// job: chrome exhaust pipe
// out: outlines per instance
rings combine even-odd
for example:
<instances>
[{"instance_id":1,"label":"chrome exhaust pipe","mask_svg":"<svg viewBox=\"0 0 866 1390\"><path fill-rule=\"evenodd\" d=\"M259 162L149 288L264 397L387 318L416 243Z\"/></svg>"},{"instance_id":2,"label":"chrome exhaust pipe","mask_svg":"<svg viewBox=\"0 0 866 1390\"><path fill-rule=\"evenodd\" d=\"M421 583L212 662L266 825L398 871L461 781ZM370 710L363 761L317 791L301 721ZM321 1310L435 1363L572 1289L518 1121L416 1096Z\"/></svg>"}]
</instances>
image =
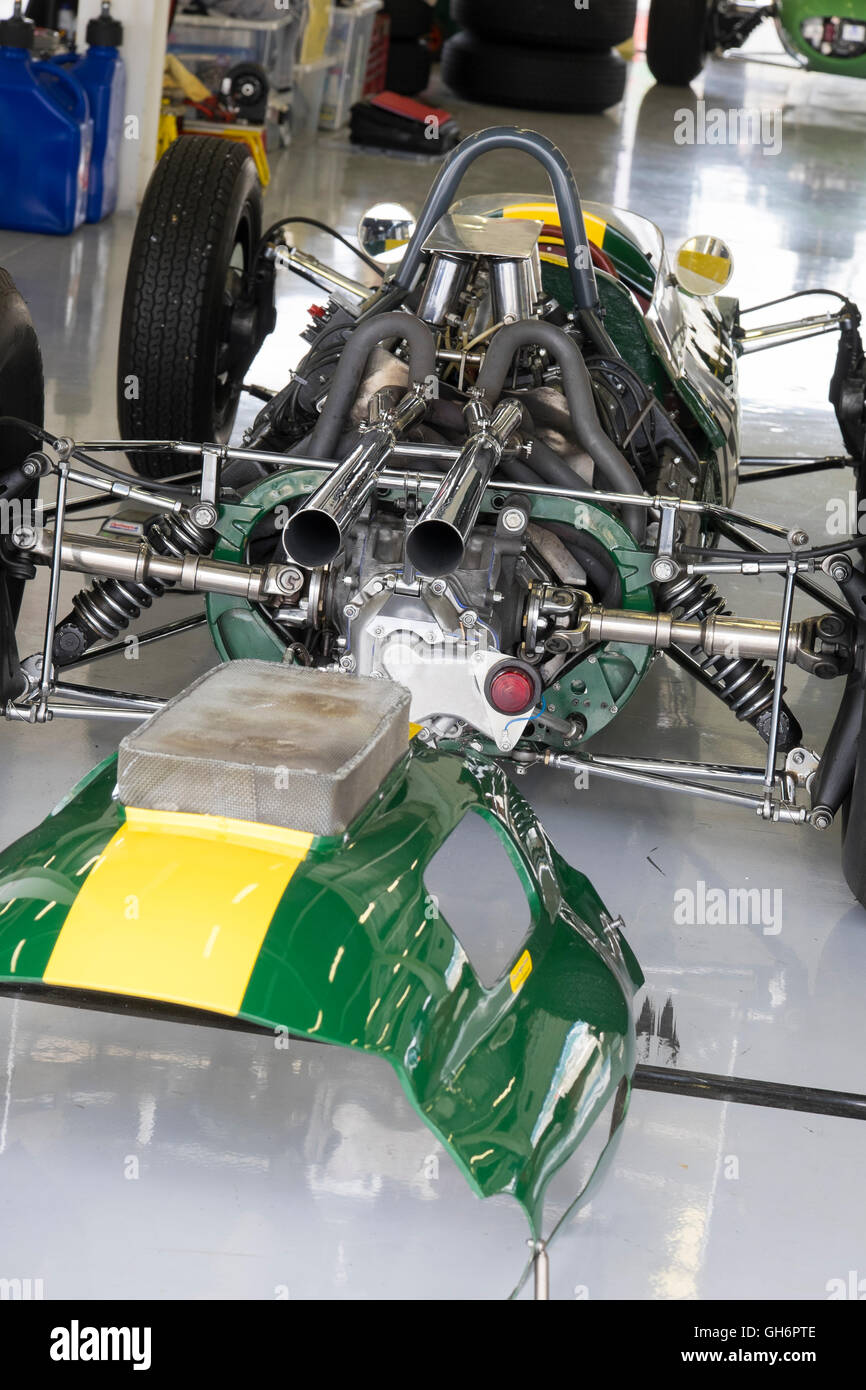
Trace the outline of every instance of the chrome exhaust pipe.
<instances>
[{"instance_id":1,"label":"chrome exhaust pipe","mask_svg":"<svg viewBox=\"0 0 866 1390\"><path fill-rule=\"evenodd\" d=\"M381 398L375 397L365 438L329 476L290 519L285 529L285 545L290 558L306 568L319 568L332 562L343 547L345 536L365 506L376 483L376 479L396 446L397 435L419 421L427 409L427 399L421 392L414 390L407 393L394 408L384 407Z\"/></svg>"},{"instance_id":2,"label":"chrome exhaust pipe","mask_svg":"<svg viewBox=\"0 0 866 1390\"><path fill-rule=\"evenodd\" d=\"M477 521L485 489L501 458L505 444L521 423L523 414L521 404L508 400L500 403L491 417L481 401L475 399L466 406L464 413L472 434L408 537L406 548L407 560L424 577L440 577L451 573L462 565L468 539Z\"/></svg>"}]
</instances>

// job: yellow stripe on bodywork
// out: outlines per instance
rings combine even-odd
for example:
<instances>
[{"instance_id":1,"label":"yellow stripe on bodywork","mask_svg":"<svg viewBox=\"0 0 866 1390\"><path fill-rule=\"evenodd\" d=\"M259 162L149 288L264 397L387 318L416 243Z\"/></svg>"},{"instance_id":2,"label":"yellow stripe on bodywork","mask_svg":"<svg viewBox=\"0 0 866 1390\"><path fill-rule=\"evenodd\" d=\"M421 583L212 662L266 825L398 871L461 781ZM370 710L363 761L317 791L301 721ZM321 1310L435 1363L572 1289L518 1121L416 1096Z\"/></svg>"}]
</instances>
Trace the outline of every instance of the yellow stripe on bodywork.
<instances>
[{"instance_id":1,"label":"yellow stripe on bodywork","mask_svg":"<svg viewBox=\"0 0 866 1390\"><path fill-rule=\"evenodd\" d=\"M256 960L282 894L312 844L312 834L227 818L129 808L126 822L113 837L87 877L64 923L43 976L45 983L148 998L234 1015L238 1013Z\"/></svg>"},{"instance_id":2,"label":"yellow stripe on bodywork","mask_svg":"<svg viewBox=\"0 0 866 1390\"><path fill-rule=\"evenodd\" d=\"M523 203L507 205L503 210L503 217L510 219L523 219L540 220L549 226L560 226L560 217L555 203L551 201L543 201L535 202L530 201ZM602 249L607 225L606 221L592 214L584 212L584 223L588 239Z\"/></svg>"}]
</instances>

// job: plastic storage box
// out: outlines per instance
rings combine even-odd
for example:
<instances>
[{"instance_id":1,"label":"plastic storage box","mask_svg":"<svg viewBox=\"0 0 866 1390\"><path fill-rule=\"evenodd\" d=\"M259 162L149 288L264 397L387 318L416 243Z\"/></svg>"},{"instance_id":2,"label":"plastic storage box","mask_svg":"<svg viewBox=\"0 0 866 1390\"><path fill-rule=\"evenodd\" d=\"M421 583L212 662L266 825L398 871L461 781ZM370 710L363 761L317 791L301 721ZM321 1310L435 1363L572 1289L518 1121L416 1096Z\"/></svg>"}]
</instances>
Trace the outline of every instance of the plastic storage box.
<instances>
[{"instance_id":1,"label":"plastic storage box","mask_svg":"<svg viewBox=\"0 0 866 1390\"><path fill-rule=\"evenodd\" d=\"M326 53L331 60L326 82L319 125L321 129L332 130L339 129L348 122L351 107L360 97L364 84L376 14L382 9L382 0L358 0L358 3L343 8L333 7Z\"/></svg>"},{"instance_id":2,"label":"plastic storage box","mask_svg":"<svg viewBox=\"0 0 866 1390\"><path fill-rule=\"evenodd\" d=\"M315 62L295 65L291 98L290 125L292 138L314 135L318 128L325 86L331 61L324 57Z\"/></svg>"},{"instance_id":3,"label":"plastic storage box","mask_svg":"<svg viewBox=\"0 0 866 1390\"><path fill-rule=\"evenodd\" d=\"M279 90L291 87L296 53L306 10L304 5L297 4L288 12L273 20L241 20L218 15L198 16L178 13L168 35L168 49L184 61L193 54L198 61L204 53L220 60L227 59L227 66L240 61L254 61L264 68L273 87Z\"/></svg>"}]
</instances>

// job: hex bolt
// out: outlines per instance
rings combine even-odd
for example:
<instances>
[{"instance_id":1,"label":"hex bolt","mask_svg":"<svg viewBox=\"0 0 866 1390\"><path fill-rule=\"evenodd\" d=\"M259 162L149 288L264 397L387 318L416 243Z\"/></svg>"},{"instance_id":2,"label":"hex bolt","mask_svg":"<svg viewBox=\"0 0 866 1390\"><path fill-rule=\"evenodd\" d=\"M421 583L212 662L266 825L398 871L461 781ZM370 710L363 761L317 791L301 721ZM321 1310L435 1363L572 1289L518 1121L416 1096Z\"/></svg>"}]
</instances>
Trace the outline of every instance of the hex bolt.
<instances>
[{"instance_id":1,"label":"hex bolt","mask_svg":"<svg viewBox=\"0 0 866 1390\"><path fill-rule=\"evenodd\" d=\"M359 613L358 607L353 604L348 604L344 606L343 612L345 617L350 620L358 617Z\"/></svg>"},{"instance_id":2,"label":"hex bolt","mask_svg":"<svg viewBox=\"0 0 866 1390\"><path fill-rule=\"evenodd\" d=\"M527 521L526 515L520 508L510 507L504 510L501 515L502 524L504 529L512 533L517 533L523 530Z\"/></svg>"},{"instance_id":3,"label":"hex bolt","mask_svg":"<svg viewBox=\"0 0 866 1390\"><path fill-rule=\"evenodd\" d=\"M462 616L462 622L465 626L470 628L475 626L478 620L478 616L476 612L470 609L465 611Z\"/></svg>"},{"instance_id":4,"label":"hex bolt","mask_svg":"<svg viewBox=\"0 0 866 1390\"><path fill-rule=\"evenodd\" d=\"M820 807L812 811L811 820L812 827L818 830L825 830L831 828L833 821L833 816L829 809Z\"/></svg>"},{"instance_id":5,"label":"hex bolt","mask_svg":"<svg viewBox=\"0 0 866 1390\"><path fill-rule=\"evenodd\" d=\"M673 560L662 557L658 557L651 563L651 572L652 576L656 581L665 582L669 581L675 577L677 572L677 566Z\"/></svg>"},{"instance_id":6,"label":"hex bolt","mask_svg":"<svg viewBox=\"0 0 866 1390\"><path fill-rule=\"evenodd\" d=\"M340 658L339 664L341 669L346 672L351 672L355 670L356 664L355 658L348 653Z\"/></svg>"},{"instance_id":7,"label":"hex bolt","mask_svg":"<svg viewBox=\"0 0 866 1390\"><path fill-rule=\"evenodd\" d=\"M439 578L432 581L430 585L430 589L431 593L437 596L441 596L446 592L447 584L444 579Z\"/></svg>"},{"instance_id":8,"label":"hex bolt","mask_svg":"<svg viewBox=\"0 0 866 1390\"><path fill-rule=\"evenodd\" d=\"M790 544L795 547L801 547L806 546L809 542L809 538L808 533L800 529L794 529L789 534Z\"/></svg>"},{"instance_id":9,"label":"hex bolt","mask_svg":"<svg viewBox=\"0 0 866 1390\"><path fill-rule=\"evenodd\" d=\"M208 503L199 503L192 507L190 512L191 518L196 525L203 528L208 528L214 526L218 518L217 510L214 506Z\"/></svg>"},{"instance_id":10,"label":"hex bolt","mask_svg":"<svg viewBox=\"0 0 866 1390\"><path fill-rule=\"evenodd\" d=\"M842 561L836 561L830 567L830 575L837 583L844 583L850 576L850 568L846 562Z\"/></svg>"}]
</instances>

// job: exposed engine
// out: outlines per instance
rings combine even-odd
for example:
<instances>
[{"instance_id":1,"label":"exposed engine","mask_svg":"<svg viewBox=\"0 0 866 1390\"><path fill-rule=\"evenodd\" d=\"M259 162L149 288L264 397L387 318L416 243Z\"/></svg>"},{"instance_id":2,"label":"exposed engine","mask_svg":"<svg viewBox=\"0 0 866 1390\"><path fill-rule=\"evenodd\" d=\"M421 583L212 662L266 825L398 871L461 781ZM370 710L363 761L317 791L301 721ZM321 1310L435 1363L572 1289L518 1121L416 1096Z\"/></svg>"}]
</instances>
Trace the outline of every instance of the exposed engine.
<instances>
[{"instance_id":1,"label":"exposed engine","mask_svg":"<svg viewBox=\"0 0 866 1390\"><path fill-rule=\"evenodd\" d=\"M475 200L450 203L461 173L489 137L482 134L440 175L396 273L375 293L292 248L270 245L270 260L329 288L329 302L311 309L307 354L248 430L243 453L221 471L217 453L207 455L209 495L220 485L245 498L279 478L233 560L260 569L236 587L291 660L402 682L412 693L412 716L434 740L489 739L504 753L524 739L566 748L603 728L637 687L654 649L667 648L733 710L767 737L774 683L764 659L777 653L766 633L730 654L723 644L727 608L711 584L682 589L673 550L705 541L704 505L716 499L717 473L707 438L664 377L649 382L627 362L607 332L596 270L620 316L620 330L642 341L647 302L636 281L649 267L615 263L588 240L576 188L558 152L545 148L544 160L557 194L558 226L524 215L486 215ZM150 599L175 582L218 593L235 588L204 556L180 567L148 555L133 580L99 582L76 598L74 612L56 627L56 663L79 659L92 642L120 631ZM801 732L784 707L780 714L780 747L794 746ZM191 514L199 539L216 520L216 509L200 504ZM523 132L497 133L497 140L525 147ZM647 500L661 494L676 505L652 510ZM662 600L666 625L650 616ZM543 276L543 261L561 278ZM566 309L552 291L560 283Z\"/></svg>"}]
</instances>

